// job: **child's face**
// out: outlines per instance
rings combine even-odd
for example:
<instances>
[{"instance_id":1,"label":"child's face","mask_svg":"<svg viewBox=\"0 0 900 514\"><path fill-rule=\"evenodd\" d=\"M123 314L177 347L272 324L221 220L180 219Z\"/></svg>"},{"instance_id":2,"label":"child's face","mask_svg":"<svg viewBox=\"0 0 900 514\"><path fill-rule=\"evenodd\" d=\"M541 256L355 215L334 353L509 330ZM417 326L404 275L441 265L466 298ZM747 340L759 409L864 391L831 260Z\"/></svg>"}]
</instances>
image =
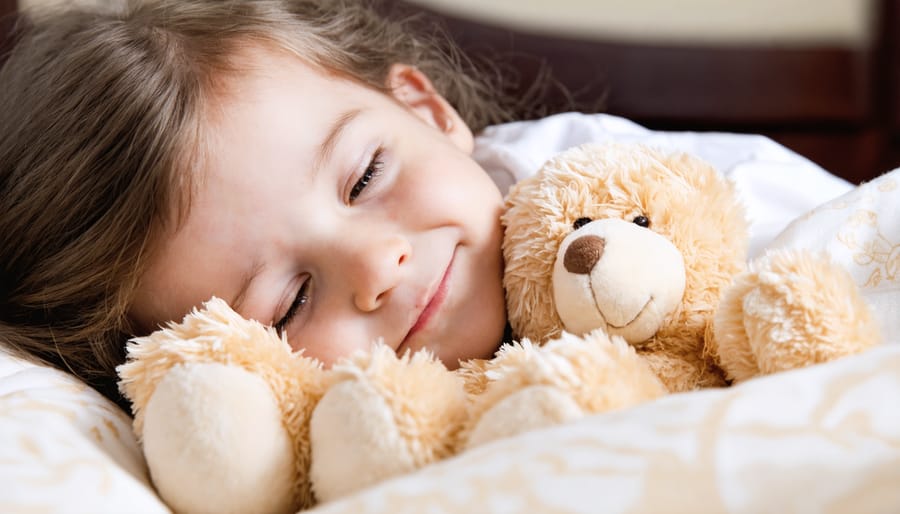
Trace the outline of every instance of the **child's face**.
<instances>
[{"instance_id":1,"label":"child's face","mask_svg":"<svg viewBox=\"0 0 900 514\"><path fill-rule=\"evenodd\" d=\"M325 76L292 57L255 51L252 57L254 71L236 79L220 108L212 114L210 159L195 181L190 212L184 224L167 238L153 258L132 312L139 323L150 328L179 317L214 294L229 301L242 315L283 328L293 347L328 364L380 338L399 352L429 348L450 368L460 359L491 356L500 341L506 320L502 280L500 193L481 168L470 157L473 136L453 110L432 89L426 77L410 67L394 66L389 81L395 95L387 96L346 80Z\"/></svg>"}]
</instances>

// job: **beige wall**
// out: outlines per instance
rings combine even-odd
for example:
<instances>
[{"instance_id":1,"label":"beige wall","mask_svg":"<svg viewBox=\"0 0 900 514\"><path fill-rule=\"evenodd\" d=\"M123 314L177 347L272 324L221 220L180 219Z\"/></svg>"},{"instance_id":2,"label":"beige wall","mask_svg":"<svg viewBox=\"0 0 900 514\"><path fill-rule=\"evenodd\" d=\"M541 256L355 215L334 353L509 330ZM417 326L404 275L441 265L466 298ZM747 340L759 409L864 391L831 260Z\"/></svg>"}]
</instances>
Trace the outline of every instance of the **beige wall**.
<instances>
[{"instance_id":1,"label":"beige wall","mask_svg":"<svg viewBox=\"0 0 900 514\"><path fill-rule=\"evenodd\" d=\"M727 43L775 43L783 45L815 43L833 43L852 46L863 46L870 41L876 0L408 0L411 2L449 13L536 31L656 42L679 41ZM18 0L23 8L59 3L84 2L111 3L117 0Z\"/></svg>"},{"instance_id":2,"label":"beige wall","mask_svg":"<svg viewBox=\"0 0 900 514\"><path fill-rule=\"evenodd\" d=\"M712 41L716 42L796 44L814 42L856 46L867 44L871 36L876 0L489 0L410 0L447 13L462 15L531 30L568 33L575 35L599 35L630 40L653 41Z\"/></svg>"}]
</instances>

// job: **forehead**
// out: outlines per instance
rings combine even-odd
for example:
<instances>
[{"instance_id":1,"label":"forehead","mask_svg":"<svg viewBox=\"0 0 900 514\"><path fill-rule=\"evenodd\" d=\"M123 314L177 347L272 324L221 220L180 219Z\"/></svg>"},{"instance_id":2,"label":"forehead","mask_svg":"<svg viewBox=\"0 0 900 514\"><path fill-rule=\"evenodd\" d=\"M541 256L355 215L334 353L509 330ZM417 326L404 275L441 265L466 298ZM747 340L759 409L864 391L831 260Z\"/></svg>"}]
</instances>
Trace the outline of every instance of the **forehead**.
<instances>
[{"instance_id":1,"label":"forehead","mask_svg":"<svg viewBox=\"0 0 900 514\"><path fill-rule=\"evenodd\" d=\"M204 123L204 135L206 166L200 166L201 170L216 166L214 161L230 151L237 141L248 146L254 143L275 143L281 138L312 140L324 137L327 127L349 111L381 107L373 112L385 112L396 107L396 103L386 92L313 64L286 50L261 45L244 48L235 56L234 64L221 80L215 98L209 103Z\"/></svg>"},{"instance_id":2,"label":"forehead","mask_svg":"<svg viewBox=\"0 0 900 514\"><path fill-rule=\"evenodd\" d=\"M256 109L267 101L282 102L289 98L296 102L306 99L316 98L319 106L329 99L315 94L331 89L345 93L344 89L353 90L353 85L291 53L268 45L253 45L241 49L229 61L228 68L223 70L213 82L209 92L207 119L211 123L222 122L224 117L246 109Z\"/></svg>"},{"instance_id":3,"label":"forehead","mask_svg":"<svg viewBox=\"0 0 900 514\"><path fill-rule=\"evenodd\" d=\"M331 125L347 111L383 101L381 93L317 67L287 51L258 45L242 50L235 58L234 64L222 79L208 107L202 128L203 136L202 162L195 168L192 180L196 183L191 196L203 188L211 173L219 174L223 169L242 167L246 170L265 169L267 164L281 164L284 158L293 158L295 166L303 165L304 156L311 155ZM233 179L257 181L263 177L253 173L235 173Z\"/></svg>"},{"instance_id":4,"label":"forehead","mask_svg":"<svg viewBox=\"0 0 900 514\"><path fill-rule=\"evenodd\" d=\"M385 93L384 89L369 84L361 77L319 64L291 50L270 44L249 44L239 49L229 60L228 66L214 83L213 88L216 97L221 101L216 103L227 105L234 102L240 102L245 95L260 92L276 90L287 82L296 87L322 88L329 93L325 98L343 99L345 94L358 95L367 95ZM324 97L318 97L315 101L321 101Z\"/></svg>"}]
</instances>

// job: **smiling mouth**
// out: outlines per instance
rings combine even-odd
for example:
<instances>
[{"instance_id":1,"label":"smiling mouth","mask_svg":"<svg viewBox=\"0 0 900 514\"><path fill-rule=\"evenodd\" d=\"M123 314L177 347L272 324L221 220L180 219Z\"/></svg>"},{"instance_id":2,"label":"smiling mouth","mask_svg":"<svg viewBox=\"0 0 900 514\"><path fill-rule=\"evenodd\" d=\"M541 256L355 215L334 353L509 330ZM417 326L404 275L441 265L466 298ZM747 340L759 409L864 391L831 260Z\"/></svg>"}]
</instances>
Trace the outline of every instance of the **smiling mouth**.
<instances>
[{"instance_id":1,"label":"smiling mouth","mask_svg":"<svg viewBox=\"0 0 900 514\"><path fill-rule=\"evenodd\" d=\"M441 278L427 303L419 314L415 322L397 348L398 356L406 348L408 343L413 336L424 328L433 317L440 309L447 295L449 287L449 279L455 258L455 250Z\"/></svg>"}]
</instances>

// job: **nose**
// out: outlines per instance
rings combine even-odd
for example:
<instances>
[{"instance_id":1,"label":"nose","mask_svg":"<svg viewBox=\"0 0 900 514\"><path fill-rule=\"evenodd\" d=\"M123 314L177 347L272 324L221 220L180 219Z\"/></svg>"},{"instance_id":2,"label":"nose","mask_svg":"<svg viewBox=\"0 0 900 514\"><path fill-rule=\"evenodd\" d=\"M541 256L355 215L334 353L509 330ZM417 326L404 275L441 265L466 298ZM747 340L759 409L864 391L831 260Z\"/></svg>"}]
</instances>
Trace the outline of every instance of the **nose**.
<instances>
[{"instance_id":1,"label":"nose","mask_svg":"<svg viewBox=\"0 0 900 514\"><path fill-rule=\"evenodd\" d=\"M378 309L385 301L393 289L399 284L412 252L411 246L406 238L398 236L380 238L376 236L368 238L357 246L358 257L348 265L358 268L354 270L346 270L350 276L354 274L353 297L356 307L363 312L371 312Z\"/></svg>"},{"instance_id":2,"label":"nose","mask_svg":"<svg viewBox=\"0 0 900 514\"><path fill-rule=\"evenodd\" d=\"M604 238L594 235L586 235L574 240L566 250L563 263L566 270L572 273L581 274L589 274L598 261L602 258L606 242Z\"/></svg>"}]
</instances>

